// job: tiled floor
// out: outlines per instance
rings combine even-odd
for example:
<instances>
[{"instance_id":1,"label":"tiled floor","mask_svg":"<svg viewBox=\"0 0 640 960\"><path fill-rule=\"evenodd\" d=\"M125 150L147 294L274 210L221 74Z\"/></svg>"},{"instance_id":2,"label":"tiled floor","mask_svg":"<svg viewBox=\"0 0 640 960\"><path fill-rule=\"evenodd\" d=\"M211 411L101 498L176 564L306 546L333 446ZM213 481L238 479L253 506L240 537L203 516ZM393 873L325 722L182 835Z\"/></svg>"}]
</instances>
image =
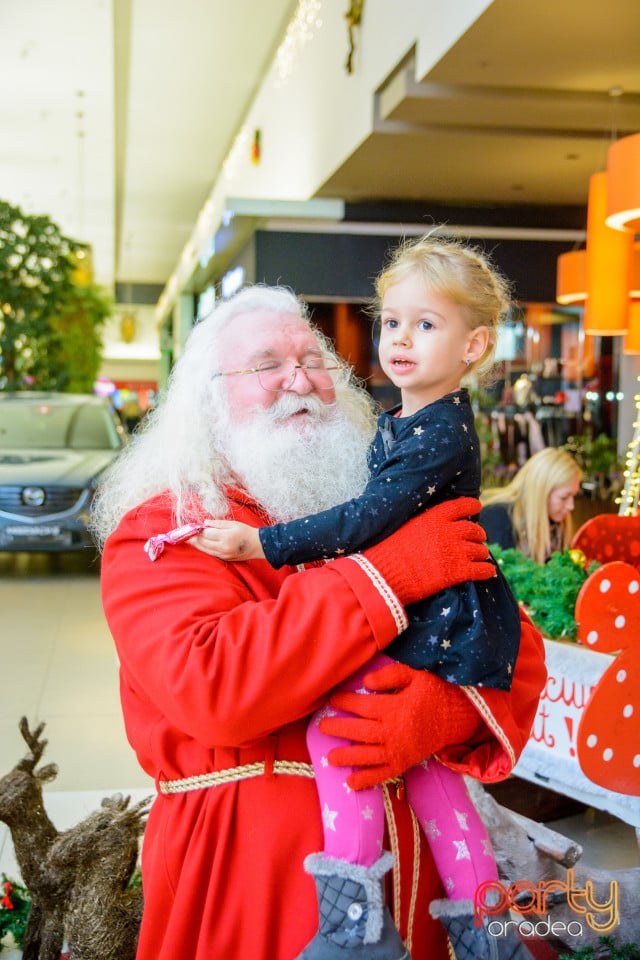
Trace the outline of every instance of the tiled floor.
<instances>
[{"instance_id":1,"label":"tiled floor","mask_svg":"<svg viewBox=\"0 0 640 960\"><path fill-rule=\"evenodd\" d=\"M139 768L124 735L118 695L117 663L113 645L104 621L100 601L98 568L79 557L57 557L0 554L0 602L2 613L2 685L0 697L0 781L27 751L18 729L19 718L25 714L31 726L45 721L48 744L41 762L58 764L58 777L45 787L45 807L57 828L66 829L100 806L100 800L117 792L130 794L135 801L153 793L153 784ZM607 815L590 811L552 823L552 827L584 845L583 861L607 869L640 865L635 830ZM0 871L18 879L12 844L6 828L0 823Z\"/></svg>"}]
</instances>

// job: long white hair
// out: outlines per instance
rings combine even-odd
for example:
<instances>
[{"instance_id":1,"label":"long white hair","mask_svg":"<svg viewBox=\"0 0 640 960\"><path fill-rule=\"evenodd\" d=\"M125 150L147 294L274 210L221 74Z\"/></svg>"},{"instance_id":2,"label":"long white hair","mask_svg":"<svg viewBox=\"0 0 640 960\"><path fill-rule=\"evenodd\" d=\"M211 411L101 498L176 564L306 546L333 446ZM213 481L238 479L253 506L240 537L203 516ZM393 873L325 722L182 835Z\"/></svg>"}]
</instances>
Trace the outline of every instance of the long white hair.
<instances>
[{"instance_id":1,"label":"long white hair","mask_svg":"<svg viewBox=\"0 0 640 960\"><path fill-rule=\"evenodd\" d=\"M288 288L257 285L244 289L228 300L222 302L192 330L182 354L172 371L166 393L158 406L148 414L129 444L117 459L100 486L92 506L92 532L100 548L126 512L153 496L165 493L173 507L174 518L177 525L211 516L223 516L229 511L225 489L233 480L233 474L221 447L221 438L226 420L226 393L223 378L212 377L218 370L218 353L221 334L237 316L263 311L284 315L296 314L307 324L317 338L328 364L339 364L342 368L336 384L336 401L345 418L370 439L374 428L374 408L370 397L352 378L349 368L338 358L326 338L311 324L306 306Z\"/></svg>"}]
</instances>

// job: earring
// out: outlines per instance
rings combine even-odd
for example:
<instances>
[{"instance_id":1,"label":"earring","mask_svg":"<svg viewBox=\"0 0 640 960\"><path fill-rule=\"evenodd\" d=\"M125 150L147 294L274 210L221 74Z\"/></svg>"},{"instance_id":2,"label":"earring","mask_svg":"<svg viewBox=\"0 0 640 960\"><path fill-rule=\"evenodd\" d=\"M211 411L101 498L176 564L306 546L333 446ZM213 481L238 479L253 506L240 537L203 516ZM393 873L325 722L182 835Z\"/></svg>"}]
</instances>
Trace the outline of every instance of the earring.
<instances>
[{"instance_id":1,"label":"earring","mask_svg":"<svg viewBox=\"0 0 640 960\"><path fill-rule=\"evenodd\" d=\"M467 357L464 361L467 367L469 367L472 361L471 362L471 358Z\"/></svg>"}]
</instances>

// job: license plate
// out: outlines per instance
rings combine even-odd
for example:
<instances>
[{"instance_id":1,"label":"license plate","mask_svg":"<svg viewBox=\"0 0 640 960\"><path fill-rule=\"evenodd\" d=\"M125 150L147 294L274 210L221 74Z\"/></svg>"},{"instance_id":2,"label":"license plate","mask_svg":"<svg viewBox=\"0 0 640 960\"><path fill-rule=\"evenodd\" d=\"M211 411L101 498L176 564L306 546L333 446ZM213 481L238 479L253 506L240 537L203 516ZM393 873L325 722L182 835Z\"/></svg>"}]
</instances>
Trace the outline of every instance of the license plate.
<instances>
[{"instance_id":1,"label":"license plate","mask_svg":"<svg viewBox=\"0 0 640 960\"><path fill-rule=\"evenodd\" d=\"M9 526L5 527L5 533L14 538L24 539L45 538L52 538L59 537L62 529L58 526L42 525L21 525L19 526Z\"/></svg>"}]
</instances>

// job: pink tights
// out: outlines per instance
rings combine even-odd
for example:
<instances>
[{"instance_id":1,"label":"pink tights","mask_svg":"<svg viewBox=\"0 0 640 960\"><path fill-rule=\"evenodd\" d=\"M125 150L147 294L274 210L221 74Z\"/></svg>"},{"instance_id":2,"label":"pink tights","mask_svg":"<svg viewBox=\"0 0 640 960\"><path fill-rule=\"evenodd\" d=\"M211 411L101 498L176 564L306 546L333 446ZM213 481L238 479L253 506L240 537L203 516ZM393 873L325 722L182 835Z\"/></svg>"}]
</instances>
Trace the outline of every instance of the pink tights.
<instances>
[{"instance_id":1,"label":"pink tights","mask_svg":"<svg viewBox=\"0 0 640 960\"><path fill-rule=\"evenodd\" d=\"M476 887L484 881L498 879L494 855L487 832L470 798L463 777L432 759L406 771L404 776L408 799L426 837L446 893L452 899L473 899ZM322 735L318 728L318 719L333 708L324 708L311 721L306 738L314 766L323 822L325 855L369 867L381 856L384 828L384 807L381 787L353 792L345 783L351 768L331 766L326 758L330 749L348 742ZM354 690L363 689L363 675L392 661L382 653L342 685L342 689Z\"/></svg>"}]
</instances>

